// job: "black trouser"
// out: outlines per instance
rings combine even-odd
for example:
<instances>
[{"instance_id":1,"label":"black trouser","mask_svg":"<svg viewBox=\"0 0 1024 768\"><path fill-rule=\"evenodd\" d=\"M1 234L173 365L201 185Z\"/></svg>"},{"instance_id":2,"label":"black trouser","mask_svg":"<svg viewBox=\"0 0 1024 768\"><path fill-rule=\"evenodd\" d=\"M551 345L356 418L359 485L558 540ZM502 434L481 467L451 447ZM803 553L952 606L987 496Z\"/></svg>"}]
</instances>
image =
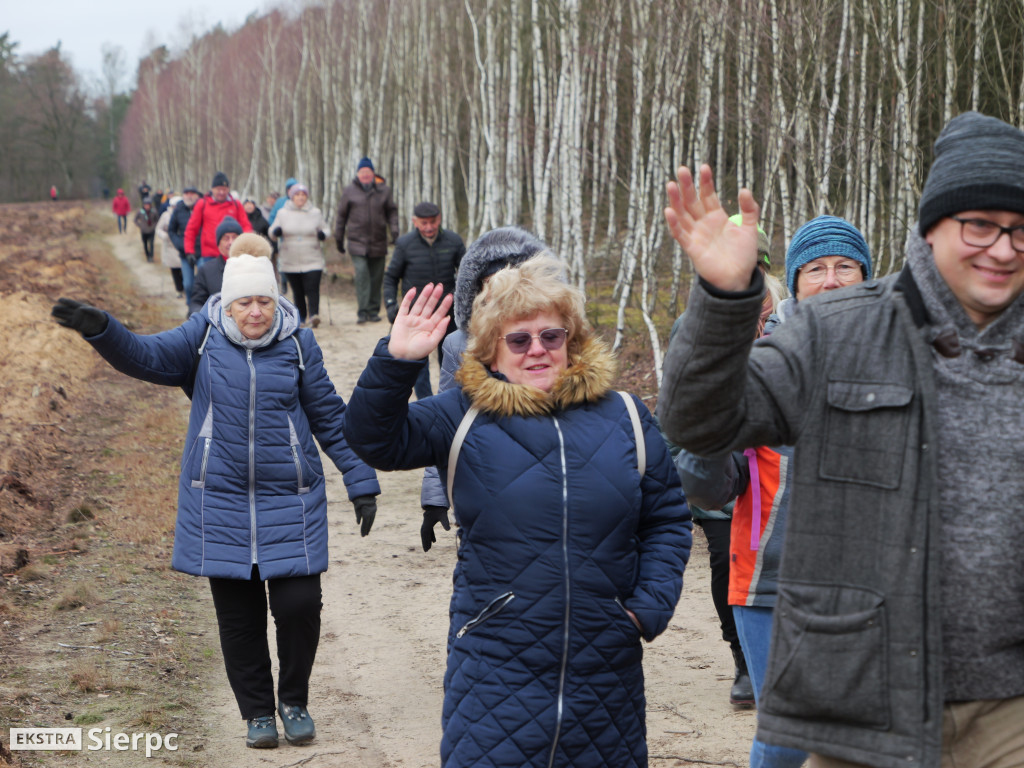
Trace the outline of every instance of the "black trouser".
<instances>
[{"instance_id":1,"label":"black trouser","mask_svg":"<svg viewBox=\"0 0 1024 768\"><path fill-rule=\"evenodd\" d=\"M155 233L143 233L141 234L146 260L152 262L154 259L154 243Z\"/></svg>"},{"instance_id":2,"label":"black trouser","mask_svg":"<svg viewBox=\"0 0 1024 768\"><path fill-rule=\"evenodd\" d=\"M170 269L175 288L178 293L184 293L184 285L181 267L170 267Z\"/></svg>"},{"instance_id":3,"label":"black trouser","mask_svg":"<svg viewBox=\"0 0 1024 768\"><path fill-rule=\"evenodd\" d=\"M308 272L294 273L285 273L293 293L293 302L298 309L301 323L308 318L319 314L320 282L323 270L317 270Z\"/></svg>"},{"instance_id":4,"label":"black trouser","mask_svg":"<svg viewBox=\"0 0 1024 768\"><path fill-rule=\"evenodd\" d=\"M274 714L276 708L267 630L267 594L269 590L269 606L275 622L279 664L278 700L287 704L307 706L309 681L319 640L322 603L320 575L268 580L266 590L254 565L252 580L209 578L218 621L221 646L227 675L243 719Z\"/></svg>"},{"instance_id":5,"label":"black trouser","mask_svg":"<svg viewBox=\"0 0 1024 768\"><path fill-rule=\"evenodd\" d=\"M711 577L711 590L713 602L721 624L722 636L732 649L738 651L740 646L733 613L728 601L731 520L707 519L695 519L694 522L702 527L708 543Z\"/></svg>"}]
</instances>

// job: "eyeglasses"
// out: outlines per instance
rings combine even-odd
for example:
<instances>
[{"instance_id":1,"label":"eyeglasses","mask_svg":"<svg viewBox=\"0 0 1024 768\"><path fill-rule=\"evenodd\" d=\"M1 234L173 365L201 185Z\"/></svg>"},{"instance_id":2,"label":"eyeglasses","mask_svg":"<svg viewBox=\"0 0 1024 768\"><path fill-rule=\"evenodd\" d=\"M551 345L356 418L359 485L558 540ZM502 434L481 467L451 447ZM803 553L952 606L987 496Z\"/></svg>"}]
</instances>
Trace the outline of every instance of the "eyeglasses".
<instances>
[{"instance_id":1,"label":"eyeglasses","mask_svg":"<svg viewBox=\"0 0 1024 768\"><path fill-rule=\"evenodd\" d=\"M836 280L843 283L851 282L862 275L861 265L849 262L845 262L832 266L812 263L800 269L799 273L803 275L808 283L814 284L823 283L826 279L827 275L830 270L834 272Z\"/></svg>"},{"instance_id":2,"label":"eyeglasses","mask_svg":"<svg viewBox=\"0 0 1024 768\"><path fill-rule=\"evenodd\" d=\"M949 217L961 224L961 239L966 245L982 248L990 247L995 244L1004 233L1009 235L1011 245L1016 252L1024 252L1024 225L1013 227L1004 227L989 220L973 218L960 218L956 216Z\"/></svg>"},{"instance_id":3,"label":"eyeglasses","mask_svg":"<svg viewBox=\"0 0 1024 768\"><path fill-rule=\"evenodd\" d=\"M567 330L563 328L551 328L543 330L535 336L525 332L515 332L507 334L503 337L510 351L515 354L523 354L529 351L534 338L539 339L544 349L551 351L561 348L567 339Z\"/></svg>"}]
</instances>

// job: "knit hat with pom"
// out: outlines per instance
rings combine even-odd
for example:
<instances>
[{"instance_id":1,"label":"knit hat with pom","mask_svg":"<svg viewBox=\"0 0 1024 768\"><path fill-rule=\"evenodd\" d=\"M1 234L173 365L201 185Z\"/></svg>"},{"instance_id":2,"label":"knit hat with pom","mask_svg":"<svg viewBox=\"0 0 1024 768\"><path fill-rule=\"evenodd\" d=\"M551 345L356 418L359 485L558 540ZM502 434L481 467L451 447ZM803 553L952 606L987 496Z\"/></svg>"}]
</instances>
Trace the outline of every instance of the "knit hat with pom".
<instances>
[{"instance_id":1,"label":"knit hat with pom","mask_svg":"<svg viewBox=\"0 0 1024 768\"><path fill-rule=\"evenodd\" d=\"M229 307L236 299L254 296L262 296L271 298L276 302L279 296L278 290L279 286L272 263L268 258L243 253L228 259L225 265L222 284L221 297L222 306Z\"/></svg>"},{"instance_id":2,"label":"knit hat with pom","mask_svg":"<svg viewBox=\"0 0 1024 768\"><path fill-rule=\"evenodd\" d=\"M244 254L265 258L269 259L272 255L272 246L263 236L251 232L239 235L232 244L229 253L229 258Z\"/></svg>"}]
</instances>

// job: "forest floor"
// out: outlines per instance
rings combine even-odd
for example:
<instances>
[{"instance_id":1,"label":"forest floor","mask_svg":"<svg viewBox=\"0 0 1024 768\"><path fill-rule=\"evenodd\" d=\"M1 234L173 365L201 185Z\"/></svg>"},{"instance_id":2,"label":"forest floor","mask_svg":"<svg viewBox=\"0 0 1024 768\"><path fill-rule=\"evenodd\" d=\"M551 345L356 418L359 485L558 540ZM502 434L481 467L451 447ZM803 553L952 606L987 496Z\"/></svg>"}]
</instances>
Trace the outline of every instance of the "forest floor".
<instances>
[{"instance_id":1,"label":"forest floor","mask_svg":"<svg viewBox=\"0 0 1024 768\"><path fill-rule=\"evenodd\" d=\"M149 759L180 766L275 766L413 768L437 765L448 601L455 554L454 534L439 532L437 544L425 554L418 543L420 472L382 473L378 515L370 536L361 538L339 472L329 473L330 568L325 576L321 642L311 685L310 709L319 735L310 746L257 751L244 748L244 728L223 671L212 604L205 581L170 571L177 473L189 403L181 392L137 382L115 373L74 333L54 324L48 310L59 295L78 298L108 309L135 331L150 333L172 327L185 317L165 265L146 263L136 230L120 236L105 209L69 203L0 206L8 233L0 244L0 295L8 325L0 346L0 765L31 766L137 765L147 761L146 742L162 741ZM756 713L728 705L733 665L712 605L706 543L698 528L680 602L668 630L645 650L650 765L657 768L693 765L747 766ZM346 399L385 324L357 325L350 264L329 261L318 337L332 381ZM9 727L83 728L83 751L9 751ZM618 385L654 401L654 376L641 351L631 351ZM118 749L117 734L150 734Z\"/></svg>"}]
</instances>

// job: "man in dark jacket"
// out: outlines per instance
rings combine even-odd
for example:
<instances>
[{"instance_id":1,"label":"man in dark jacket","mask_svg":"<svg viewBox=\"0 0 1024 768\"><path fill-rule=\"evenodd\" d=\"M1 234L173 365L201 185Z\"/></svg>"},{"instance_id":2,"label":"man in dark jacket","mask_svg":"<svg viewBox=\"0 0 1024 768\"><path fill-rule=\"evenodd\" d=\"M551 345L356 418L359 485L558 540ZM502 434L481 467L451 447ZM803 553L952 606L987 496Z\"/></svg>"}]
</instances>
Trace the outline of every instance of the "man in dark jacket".
<instances>
[{"instance_id":1,"label":"man in dark jacket","mask_svg":"<svg viewBox=\"0 0 1024 768\"><path fill-rule=\"evenodd\" d=\"M193 253L188 255L185 245L185 234L191 214L201 194L195 186L190 185L185 187L180 201L172 212L168 224L168 236L171 242L178 252L181 260L183 286L187 305L190 301L195 278L196 254L199 250L198 243L194 243Z\"/></svg>"},{"instance_id":2,"label":"man in dark jacket","mask_svg":"<svg viewBox=\"0 0 1024 768\"><path fill-rule=\"evenodd\" d=\"M199 200L195 205L189 219L184 239L187 255L195 254L203 259L216 259L221 255L215 235L221 221L226 217L231 215L246 233L252 229L242 204L231 196L228 177L222 172L217 172L212 181L210 194Z\"/></svg>"},{"instance_id":3,"label":"man in dark jacket","mask_svg":"<svg viewBox=\"0 0 1024 768\"><path fill-rule=\"evenodd\" d=\"M441 214L437 206L430 202L420 202L414 209L412 221L415 230L401 236L398 240L383 279L383 294L389 322L393 323L399 309L397 284L401 282L401 296L413 287L418 291L429 283L442 283L446 294L454 293L456 272L466 249L462 238L452 231L440 228ZM423 366L414 388L417 400L432 395L429 374L429 366ZM455 330L454 309L451 309L446 335ZM437 349L440 364L444 359L440 344Z\"/></svg>"},{"instance_id":4,"label":"man in dark jacket","mask_svg":"<svg viewBox=\"0 0 1024 768\"><path fill-rule=\"evenodd\" d=\"M666 220L699 274L681 326L666 355L658 415L668 437L696 454L710 457L757 445L794 445L791 499L768 667L758 717L758 739L811 752L813 768L1024 765L1024 572L1019 563L1024 543L1024 439L1024 132L995 118L969 112L953 118L941 132L919 206L919 221L907 238L907 261L900 274L808 298L774 333L753 346L764 282L756 265L758 207L747 189L739 194L742 225L729 223L715 192L710 167L701 167L699 189L685 167L670 187Z\"/></svg>"},{"instance_id":5,"label":"man in dark jacket","mask_svg":"<svg viewBox=\"0 0 1024 768\"><path fill-rule=\"evenodd\" d=\"M391 191L382 178L376 176L371 160L365 156L358 164L356 178L343 190L336 217L335 238L339 253L345 253L347 233L348 248L355 270L355 283L358 305L358 323L380 321L381 290L389 233L392 242L397 241L399 235L397 207L393 200Z\"/></svg>"},{"instance_id":6,"label":"man in dark jacket","mask_svg":"<svg viewBox=\"0 0 1024 768\"><path fill-rule=\"evenodd\" d=\"M241 225L232 216L226 216L215 231L219 249L218 258L212 259L206 259L197 272L189 305L190 314L197 312L205 305L210 296L220 292L222 285L225 263L229 256L231 246L235 239L243 233ZM266 252L269 259L270 245L267 241Z\"/></svg>"}]
</instances>

